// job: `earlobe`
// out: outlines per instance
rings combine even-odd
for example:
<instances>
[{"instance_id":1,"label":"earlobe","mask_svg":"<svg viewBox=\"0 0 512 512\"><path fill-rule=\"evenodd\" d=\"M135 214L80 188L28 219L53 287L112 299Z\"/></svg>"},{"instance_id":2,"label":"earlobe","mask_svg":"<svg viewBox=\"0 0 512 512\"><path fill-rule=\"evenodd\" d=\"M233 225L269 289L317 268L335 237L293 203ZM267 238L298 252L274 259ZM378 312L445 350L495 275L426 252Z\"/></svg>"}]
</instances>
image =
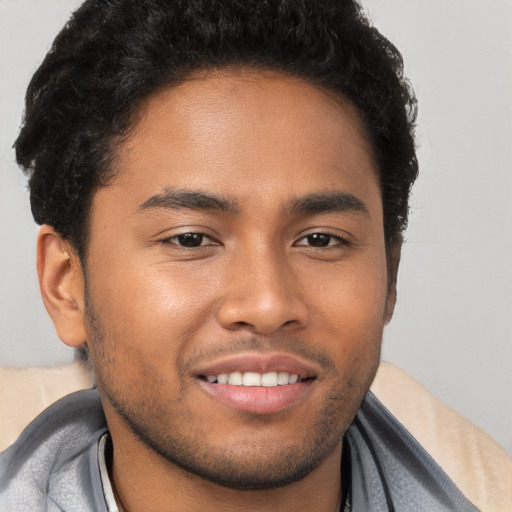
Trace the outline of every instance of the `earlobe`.
<instances>
[{"instance_id":1,"label":"earlobe","mask_svg":"<svg viewBox=\"0 0 512 512\"><path fill-rule=\"evenodd\" d=\"M84 323L84 278L81 264L77 255L68 242L64 241L61 237L51 226L43 225L39 232L37 244L37 271L42 298L45 306L53 322L60 339L67 345L73 347L78 347L86 341L86 335Z\"/></svg>"},{"instance_id":2,"label":"earlobe","mask_svg":"<svg viewBox=\"0 0 512 512\"><path fill-rule=\"evenodd\" d=\"M391 241L387 250L387 262L388 284L388 292L385 315L385 322L386 324L390 322L393 315L397 296L397 277L401 255L401 251L403 240L402 236L398 236L392 241Z\"/></svg>"}]
</instances>

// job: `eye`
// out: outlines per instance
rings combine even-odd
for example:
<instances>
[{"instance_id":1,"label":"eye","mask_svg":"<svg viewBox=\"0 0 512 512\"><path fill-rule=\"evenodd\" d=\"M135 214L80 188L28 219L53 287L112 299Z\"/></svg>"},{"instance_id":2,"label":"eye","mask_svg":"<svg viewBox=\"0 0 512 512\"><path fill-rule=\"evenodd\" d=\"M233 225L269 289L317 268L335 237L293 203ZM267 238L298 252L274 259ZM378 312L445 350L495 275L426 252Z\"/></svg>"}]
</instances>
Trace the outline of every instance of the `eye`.
<instances>
[{"instance_id":1,"label":"eye","mask_svg":"<svg viewBox=\"0 0 512 512\"><path fill-rule=\"evenodd\" d=\"M216 245L210 237L203 233L190 232L172 236L161 241L164 243L171 244L179 246L186 248L196 248L201 246L212 245Z\"/></svg>"},{"instance_id":2,"label":"eye","mask_svg":"<svg viewBox=\"0 0 512 512\"><path fill-rule=\"evenodd\" d=\"M347 245L347 241L337 236L332 235L327 233L313 233L304 237L295 244L301 246L306 246L318 248L324 248L332 246L338 246Z\"/></svg>"}]
</instances>

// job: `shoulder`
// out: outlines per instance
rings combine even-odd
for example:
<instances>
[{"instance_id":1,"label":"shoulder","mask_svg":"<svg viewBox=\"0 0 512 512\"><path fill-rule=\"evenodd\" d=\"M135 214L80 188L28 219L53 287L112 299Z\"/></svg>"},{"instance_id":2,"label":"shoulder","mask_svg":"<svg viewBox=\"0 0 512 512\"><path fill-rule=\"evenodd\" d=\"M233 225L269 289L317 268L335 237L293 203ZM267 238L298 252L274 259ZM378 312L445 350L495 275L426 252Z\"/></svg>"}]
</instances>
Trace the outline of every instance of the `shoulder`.
<instances>
[{"instance_id":1,"label":"shoulder","mask_svg":"<svg viewBox=\"0 0 512 512\"><path fill-rule=\"evenodd\" d=\"M86 366L78 361L72 363L60 366L46 367L0 367L0 453L12 444L13 444L25 427L39 414L49 406L64 396L79 390L92 388L92 379Z\"/></svg>"},{"instance_id":2,"label":"shoulder","mask_svg":"<svg viewBox=\"0 0 512 512\"><path fill-rule=\"evenodd\" d=\"M0 455L0 509L6 511L23 509L32 511L55 510L68 510L85 511L102 510L102 501L101 482L98 469L98 447L99 439L106 430L106 424L97 392L93 390L78 391L65 397L47 409L28 425L14 444Z\"/></svg>"},{"instance_id":3,"label":"shoulder","mask_svg":"<svg viewBox=\"0 0 512 512\"><path fill-rule=\"evenodd\" d=\"M371 390L375 396L421 446L458 488L467 499L481 511L508 512L512 511L512 461L505 452L490 436L431 395L424 387L402 370L389 363L381 363Z\"/></svg>"}]
</instances>

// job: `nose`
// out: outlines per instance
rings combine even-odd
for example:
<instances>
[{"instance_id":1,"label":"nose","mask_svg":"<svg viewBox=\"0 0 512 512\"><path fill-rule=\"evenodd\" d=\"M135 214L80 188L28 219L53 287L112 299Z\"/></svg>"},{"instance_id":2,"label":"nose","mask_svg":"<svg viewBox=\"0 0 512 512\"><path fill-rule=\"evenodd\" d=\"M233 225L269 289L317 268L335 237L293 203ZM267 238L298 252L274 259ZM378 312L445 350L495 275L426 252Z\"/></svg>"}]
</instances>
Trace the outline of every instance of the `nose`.
<instances>
[{"instance_id":1,"label":"nose","mask_svg":"<svg viewBox=\"0 0 512 512\"><path fill-rule=\"evenodd\" d=\"M254 333L265 334L270 334L284 328L289 329L299 329L305 327L308 322L308 308L302 297L299 283L286 256L273 253L269 250L248 251L237 258L230 266L223 297L218 308L218 321L225 328L231 330L248 330Z\"/></svg>"}]
</instances>

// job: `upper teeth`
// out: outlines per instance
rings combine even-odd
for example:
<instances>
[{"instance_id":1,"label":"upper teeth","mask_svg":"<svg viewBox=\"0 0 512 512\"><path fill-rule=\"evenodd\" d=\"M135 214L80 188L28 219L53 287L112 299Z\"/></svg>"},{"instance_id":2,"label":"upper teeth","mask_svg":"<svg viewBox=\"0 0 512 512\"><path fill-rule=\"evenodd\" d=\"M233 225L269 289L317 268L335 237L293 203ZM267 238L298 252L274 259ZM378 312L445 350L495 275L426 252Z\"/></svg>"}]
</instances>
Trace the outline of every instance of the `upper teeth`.
<instances>
[{"instance_id":1,"label":"upper teeth","mask_svg":"<svg viewBox=\"0 0 512 512\"><path fill-rule=\"evenodd\" d=\"M297 374L290 374L286 372L271 372L262 374L255 372L246 372L242 374L240 371L227 374L226 373L213 376L207 376L207 380L212 383L227 384L238 386L252 386L275 387L279 385L284 385L293 384L299 381Z\"/></svg>"}]
</instances>

